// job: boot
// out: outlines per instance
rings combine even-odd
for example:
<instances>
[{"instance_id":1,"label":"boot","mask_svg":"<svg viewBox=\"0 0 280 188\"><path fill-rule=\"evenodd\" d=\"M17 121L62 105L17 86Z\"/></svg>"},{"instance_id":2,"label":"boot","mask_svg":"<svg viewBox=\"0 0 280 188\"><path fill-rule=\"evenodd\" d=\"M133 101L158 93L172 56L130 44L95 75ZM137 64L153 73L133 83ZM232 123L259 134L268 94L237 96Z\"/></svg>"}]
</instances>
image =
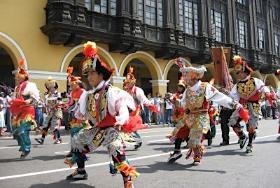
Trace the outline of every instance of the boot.
<instances>
[{"instance_id":1,"label":"boot","mask_svg":"<svg viewBox=\"0 0 280 188\"><path fill-rule=\"evenodd\" d=\"M240 150L241 148L242 150L245 145L248 139L248 137L244 135L244 137L242 138L240 138L240 144L239 142L240 146Z\"/></svg>"},{"instance_id":2,"label":"boot","mask_svg":"<svg viewBox=\"0 0 280 188\"><path fill-rule=\"evenodd\" d=\"M86 180L88 177L88 175L85 170L82 170L76 169L74 172L66 177L66 180Z\"/></svg>"},{"instance_id":3,"label":"boot","mask_svg":"<svg viewBox=\"0 0 280 188\"><path fill-rule=\"evenodd\" d=\"M172 164L173 163L177 160L182 157L182 155L181 151L174 151L174 152L170 154L170 156L168 160L168 163Z\"/></svg>"},{"instance_id":4,"label":"boot","mask_svg":"<svg viewBox=\"0 0 280 188\"><path fill-rule=\"evenodd\" d=\"M43 145L44 143L44 139L42 138L35 138L35 142L36 140L39 144Z\"/></svg>"},{"instance_id":5,"label":"boot","mask_svg":"<svg viewBox=\"0 0 280 188\"><path fill-rule=\"evenodd\" d=\"M24 151L23 153L23 150L20 156L20 159L24 159L29 155L30 151Z\"/></svg>"},{"instance_id":6,"label":"boot","mask_svg":"<svg viewBox=\"0 0 280 188\"><path fill-rule=\"evenodd\" d=\"M253 148L251 144L248 144L246 148L246 153L252 153L252 148Z\"/></svg>"},{"instance_id":7,"label":"boot","mask_svg":"<svg viewBox=\"0 0 280 188\"><path fill-rule=\"evenodd\" d=\"M201 162L201 157L197 156L194 157L193 165L199 165Z\"/></svg>"}]
</instances>

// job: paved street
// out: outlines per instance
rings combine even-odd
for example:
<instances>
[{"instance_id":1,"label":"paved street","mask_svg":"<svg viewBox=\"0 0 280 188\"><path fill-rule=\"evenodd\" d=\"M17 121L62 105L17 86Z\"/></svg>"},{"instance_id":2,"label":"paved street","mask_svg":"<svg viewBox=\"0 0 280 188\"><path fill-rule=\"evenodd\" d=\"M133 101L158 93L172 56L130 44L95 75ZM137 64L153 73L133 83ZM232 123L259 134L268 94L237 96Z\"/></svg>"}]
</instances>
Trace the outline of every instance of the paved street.
<instances>
[{"instance_id":1,"label":"paved street","mask_svg":"<svg viewBox=\"0 0 280 188\"><path fill-rule=\"evenodd\" d=\"M230 188L276 188L280 187L280 141L276 140L278 125L276 120L263 120L259 128L254 150L252 154L245 154L245 150L240 150L237 144L237 137L231 132L231 145L222 147L218 146L221 141L221 132L219 126L217 132L212 148L208 149L201 166L191 166L192 160L187 160L183 157L176 163L171 165L166 163L169 153L173 147L164 136L173 129L166 127L157 128L155 127L140 131L141 135L144 140L144 145L137 151L127 151L128 158L141 174L135 183L135 188L181 188L185 187ZM32 188L49 187L47 188L79 187L86 188L90 187L103 188L115 188L122 187L122 180L119 174L112 177L109 173L109 169L108 164L109 158L104 148L100 148L95 154L89 154L90 158L87 164L88 180L70 182L65 180L66 176L74 170L66 167L63 162L63 157L69 148L69 136L63 136L63 144L58 145L54 145L50 137L47 137L45 145L37 145L33 139L40 136L32 135L33 148L29 157L23 161L18 159L19 155L18 148L16 141L11 138L0 138L0 188L23 188L27 187Z\"/></svg>"}]
</instances>

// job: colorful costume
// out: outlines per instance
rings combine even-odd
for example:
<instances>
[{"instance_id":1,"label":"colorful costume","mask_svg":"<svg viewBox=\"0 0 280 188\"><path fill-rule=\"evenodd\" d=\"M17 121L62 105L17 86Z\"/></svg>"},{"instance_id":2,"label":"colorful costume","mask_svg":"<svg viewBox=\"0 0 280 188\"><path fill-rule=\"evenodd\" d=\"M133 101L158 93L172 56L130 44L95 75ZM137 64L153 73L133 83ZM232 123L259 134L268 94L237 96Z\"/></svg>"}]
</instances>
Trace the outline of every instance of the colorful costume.
<instances>
[{"instance_id":1,"label":"colorful costume","mask_svg":"<svg viewBox=\"0 0 280 188\"><path fill-rule=\"evenodd\" d=\"M136 80L133 74L133 67L130 66L125 80L124 81L123 86L124 90L128 92L133 98L136 106L137 108L137 115L141 115L139 114L144 110L144 106L146 106L152 111L157 113L158 112L156 106L154 106L152 102L146 97L143 90L135 85L136 84ZM127 144L130 143L135 143L132 145L135 145L135 149L139 148L142 144L142 140L140 135L136 131L129 135L128 135L124 133L123 137Z\"/></svg>"},{"instance_id":2,"label":"colorful costume","mask_svg":"<svg viewBox=\"0 0 280 188\"><path fill-rule=\"evenodd\" d=\"M10 110L12 114L12 120L13 134L18 143L20 147L19 151L22 152L20 157L23 159L30 153L31 145L30 137L29 132L32 128L33 125L36 125L35 118L35 110L34 106L39 99L39 92L35 83L28 81L29 77L27 70L25 70L24 62L22 59L19 63L19 67L16 76L16 80L15 95L11 102Z\"/></svg>"},{"instance_id":3,"label":"colorful costume","mask_svg":"<svg viewBox=\"0 0 280 188\"><path fill-rule=\"evenodd\" d=\"M95 151L98 147L103 146L107 148L109 154L114 162L115 169L120 172L123 178L125 188L129 188L132 187L132 179L138 176L138 174L134 168L127 162L123 147L123 141L120 135L120 129L129 121L129 109L135 110L135 107L133 99L128 93L109 84L109 80L113 71L98 57L97 53L96 44L92 42L89 42L84 45L84 51L85 59L83 62L83 73L88 75L88 79L92 89L82 94L79 100L79 108L76 112L76 117L82 119L87 119L92 126L90 129L82 129L78 134L73 136L72 141L72 158L65 160L65 162L71 166L76 162L79 168L73 173L66 178L69 179L87 179L87 174L84 167L85 167L86 153ZM97 82L94 78L100 79Z\"/></svg>"},{"instance_id":4,"label":"colorful costume","mask_svg":"<svg viewBox=\"0 0 280 188\"><path fill-rule=\"evenodd\" d=\"M235 64L234 68L237 74L240 75L241 80L236 83L229 94L235 99L233 100L239 101L249 112L250 117L249 120L246 124L247 130L249 134L249 142L246 148L246 152L248 153L252 152L252 142L256 135L256 131L255 130L258 126L260 112L261 108L259 103L261 98L262 94L265 94L268 98L270 94L269 89L264 85L263 81L257 78L251 77L250 74L252 70L247 64L244 59L239 56L235 56L234 59ZM240 148L242 149L246 143L248 137L244 133L240 124L240 119L234 111L228 124L232 127L239 137Z\"/></svg>"},{"instance_id":5,"label":"colorful costume","mask_svg":"<svg viewBox=\"0 0 280 188\"><path fill-rule=\"evenodd\" d=\"M167 135L167 139L168 137L172 143L174 143L176 139L176 137L180 137L182 140L188 140L188 136L189 130L185 125L184 127L185 122L184 120L185 112L184 108L177 105L176 106L176 101L182 99L185 88L186 87L184 82L181 78L178 83L177 85L178 89L177 93L176 93L172 96L171 101L174 101L175 105L174 112L172 118L173 123L174 121L175 127L171 134Z\"/></svg>"},{"instance_id":6,"label":"colorful costume","mask_svg":"<svg viewBox=\"0 0 280 188\"><path fill-rule=\"evenodd\" d=\"M218 110L212 105L210 105L208 111L210 122L210 128L207 133L203 135L203 139L207 139L208 141L208 146L211 146L212 144L212 139L215 137L216 133L216 119L218 115Z\"/></svg>"},{"instance_id":7,"label":"colorful costume","mask_svg":"<svg viewBox=\"0 0 280 188\"><path fill-rule=\"evenodd\" d=\"M57 91L58 87L58 85L56 81L50 77L46 83L45 82L45 86L47 90L47 92L45 96L45 107L47 116L45 117L42 128L42 134L41 138L35 138L35 139L38 143L43 144L46 136L48 134L49 128L52 132L53 134L54 143L59 145L62 141L59 129L63 115L62 110L63 104L61 100L61 94Z\"/></svg>"},{"instance_id":8,"label":"colorful costume","mask_svg":"<svg viewBox=\"0 0 280 188\"><path fill-rule=\"evenodd\" d=\"M70 99L67 105L68 109L69 117L70 130L71 138L71 142L73 137L73 136L77 134L80 130L88 126L88 124L85 120L79 119L76 118L74 113L76 109L80 107L78 105L78 100L79 100L81 95L85 92L87 92L82 88L80 86L81 82L80 77L76 77L72 75L73 69L73 67L68 67L67 71L68 75L68 82L70 86L71 90L70 95ZM65 156L67 157L71 157L72 155L71 151L70 153Z\"/></svg>"},{"instance_id":9,"label":"colorful costume","mask_svg":"<svg viewBox=\"0 0 280 188\"><path fill-rule=\"evenodd\" d=\"M204 153L204 149L201 142L203 134L207 133L210 128L210 121L208 112L209 106L209 100L223 106L230 108L234 108L236 106L233 100L227 96L221 93L215 88L211 84L204 82L199 81L203 76L206 69L205 67L196 68L194 67L185 67L183 64L180 69L188 85L185 91L181 100L178 100L179 105L185 109L185 125L190 129L188 145L189 151L187 155L187 158L194 154L194 164L199 164ZM170 154L169 162L173 162L182 156L181 151L177 147L171 155Z\"/></svg>"}]
</instances>

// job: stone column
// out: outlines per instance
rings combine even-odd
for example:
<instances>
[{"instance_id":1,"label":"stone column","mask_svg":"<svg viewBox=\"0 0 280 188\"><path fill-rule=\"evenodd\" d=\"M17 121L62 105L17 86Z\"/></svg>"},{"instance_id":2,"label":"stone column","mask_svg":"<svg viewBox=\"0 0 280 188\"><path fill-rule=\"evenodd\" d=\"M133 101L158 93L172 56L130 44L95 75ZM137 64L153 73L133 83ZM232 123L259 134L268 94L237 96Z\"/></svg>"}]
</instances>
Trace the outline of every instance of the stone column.
<instances>
[{"instance_id":1,"label":"stone column","mask_svg":"<svg viewBox=\"0 0 280 188\"><path fill-rule=\"evenodd\" d=\"M123 88L123 82L125 78L126 77L117 76L113 76L111 79L111 81L112 85L121 89Z\"/></svg>"},{"instance_id":2,"label":"stone column","mask_svg":"<svg viewBox=\"0 0 280 188\"><path fill-rule=\"evenodd\" d=\"M152 83L153 96L157 95L155 94L158 93L163 96L167 93L167 83L170 81L168 80L150 80L150 83Z\"/></svg>"}]
</instances>

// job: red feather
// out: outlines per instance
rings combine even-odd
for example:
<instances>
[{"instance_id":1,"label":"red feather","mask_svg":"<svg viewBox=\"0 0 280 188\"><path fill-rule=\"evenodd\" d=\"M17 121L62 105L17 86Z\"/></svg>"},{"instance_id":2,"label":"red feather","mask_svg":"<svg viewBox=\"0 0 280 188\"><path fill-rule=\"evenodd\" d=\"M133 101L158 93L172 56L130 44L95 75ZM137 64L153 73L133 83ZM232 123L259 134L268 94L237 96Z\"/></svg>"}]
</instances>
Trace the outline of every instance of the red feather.
<instances>
[{"instance_id":1,"label":"red feather","mask_svg":"<svg viewBox=\"0 0 280 188\"><path fill-rule=\"evenodd\" d=\"M248 122L249 118L250 118L249 111L247 109L243 108L242 107L239 111L239 115L242 120L246 122Z\"/></svg>"},{"instance_id":2,"label":"red feather","mask_svg":"<svg viewBox=\"0 0 280 188\"><path fill-rule=\"evenodd\" d=\"M159 113L159 111L157 107L158 106L152 105L148 105L150 106L146 106L148 107L150 111L157 113Z\"/></svg>"},{"instance_id":3,"label":"red feather","mask_svg":"<svg viewBox=\"0 0 280 188\"><path fill-rule=\"evenodd\" d=\"M88 42L85 44L84 45L83 53L86 58L90 58L95 56L97 54L97 50L96 45L94 42Z\"/></svg>"},{"instance_id":4,"label":"red feather","mask_svg":"<svg viewBox=\"0 0 280 188\"><path fill-rule=\"evenodd\" d=\"M68 67L67 69L67 73L70 74L74 73L73 72L73 67Z\"/></svg>"}]
</instances>

